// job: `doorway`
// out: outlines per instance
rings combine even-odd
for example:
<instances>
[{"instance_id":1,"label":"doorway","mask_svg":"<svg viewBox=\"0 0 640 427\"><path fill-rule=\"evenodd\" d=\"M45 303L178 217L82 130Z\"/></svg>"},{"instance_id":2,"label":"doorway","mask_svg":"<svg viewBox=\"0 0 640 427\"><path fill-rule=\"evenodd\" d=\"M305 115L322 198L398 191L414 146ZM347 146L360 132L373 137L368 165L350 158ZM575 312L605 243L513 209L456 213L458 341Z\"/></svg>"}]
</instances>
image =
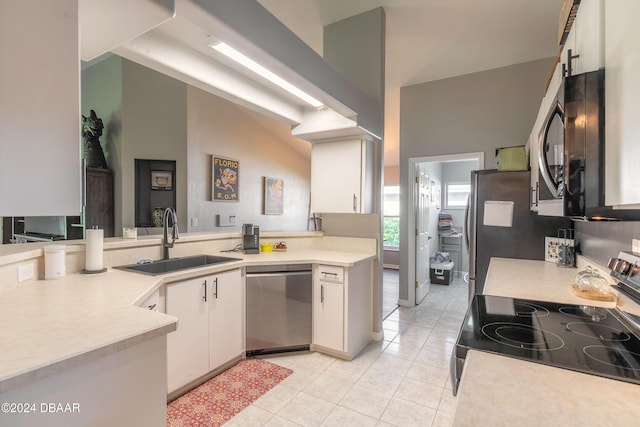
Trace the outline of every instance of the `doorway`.
<instances>
[{"instance_id":1,"label":"doorway","mask_svg":"<svg viewBox=\"0 0 640 427\"><path fill-rule=\"evenodd\" d=\"M407 293L409 306L418 305L430 291L431 286L441 286L430 283L430 257L437 252L448 252L454 264L450 274L462 278L468 270L468 255L464 241L465 226L464 213L465 204L457 203L457 191L464 188L465 182L469 183L471 170L484 169L484 152L422 157L409 159L409 183L414 183L413 192L414 196L408 198L408 250L408 268ZM456 235L460 242L458 247L446 246L446 251L441 248L442 237L448 234ZM440 219L443 212L450 220L451 229L441 229L442 225Z\"/></svg>"}]
</instances>

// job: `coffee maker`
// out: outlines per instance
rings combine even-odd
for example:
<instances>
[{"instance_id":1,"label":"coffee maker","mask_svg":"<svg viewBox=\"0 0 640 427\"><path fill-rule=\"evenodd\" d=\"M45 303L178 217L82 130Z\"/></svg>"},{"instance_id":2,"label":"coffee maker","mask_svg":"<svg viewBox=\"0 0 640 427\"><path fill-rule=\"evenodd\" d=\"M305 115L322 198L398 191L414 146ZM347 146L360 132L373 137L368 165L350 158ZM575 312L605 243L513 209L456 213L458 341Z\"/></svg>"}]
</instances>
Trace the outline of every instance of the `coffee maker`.
<instances>
[{"instance_id":1,"label":"coffee maker","mask_svg":"<svg viewBox=\"0 0 640 427\"><path fill-rule=\"evenodd\" d=\"M259 226L251 224L243 224L243 252L246 254L255 254L259 253Z\"/></svg>"}]
</instances>

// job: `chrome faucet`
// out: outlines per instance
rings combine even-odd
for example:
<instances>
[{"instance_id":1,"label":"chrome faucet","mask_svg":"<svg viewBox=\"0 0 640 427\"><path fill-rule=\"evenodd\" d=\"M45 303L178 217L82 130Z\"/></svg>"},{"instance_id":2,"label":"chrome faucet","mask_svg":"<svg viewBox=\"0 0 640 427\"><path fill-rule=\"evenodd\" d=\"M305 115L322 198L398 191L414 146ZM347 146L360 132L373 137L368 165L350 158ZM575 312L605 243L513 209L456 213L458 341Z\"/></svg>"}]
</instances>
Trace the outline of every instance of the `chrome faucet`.
<instances>
[{"instance_id":1,"label":"chrome faucet","mask_svg":"<svg viewBox=\"0 0 640 427\"><path fill-rule=\"evenodd\" d=\"M176 213L173 208L166 208L163 214L163 259L168 261L169 257L169 248L173 248L175 240L179 238L177 219ZM171 219L172 224L171 241L169 242L168 230L169 226L169 219Z\"/></svg>"}]
</instances>

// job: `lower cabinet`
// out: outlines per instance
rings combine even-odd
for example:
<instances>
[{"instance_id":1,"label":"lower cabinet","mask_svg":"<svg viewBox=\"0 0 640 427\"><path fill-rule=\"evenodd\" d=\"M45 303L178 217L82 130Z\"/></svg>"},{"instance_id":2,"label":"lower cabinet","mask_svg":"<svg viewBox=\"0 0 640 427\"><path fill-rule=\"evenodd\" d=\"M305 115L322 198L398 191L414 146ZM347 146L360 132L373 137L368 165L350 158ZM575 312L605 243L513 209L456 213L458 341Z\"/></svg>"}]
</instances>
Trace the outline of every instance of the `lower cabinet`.
<instances>
[{"instance_id":1,"label":"lower cabinet","mask_svg":"<svg viewBox=\"0 0 640 427\"><path fill-rule=\"evenodd\" d=\"M345 268L340 266L322 265L316 265L314 269L313 300L313 349L318 351L349 360L356 356L371 340L372 336L372 262L365 262L353 267Z\"/></svg>"},{"instance_id":2,"label":"lower cabinet","mask_svg":"<svg viewBox=\"0 0 640 427\"><path fill-rule=\"evenodd\" d=\"M204 277L166 285L166 313L178 318L177 330L167 335L168 392L173 392L189 384L244 353L244 290L240 270L234 270Z\"/></svg>"}]
</instances>

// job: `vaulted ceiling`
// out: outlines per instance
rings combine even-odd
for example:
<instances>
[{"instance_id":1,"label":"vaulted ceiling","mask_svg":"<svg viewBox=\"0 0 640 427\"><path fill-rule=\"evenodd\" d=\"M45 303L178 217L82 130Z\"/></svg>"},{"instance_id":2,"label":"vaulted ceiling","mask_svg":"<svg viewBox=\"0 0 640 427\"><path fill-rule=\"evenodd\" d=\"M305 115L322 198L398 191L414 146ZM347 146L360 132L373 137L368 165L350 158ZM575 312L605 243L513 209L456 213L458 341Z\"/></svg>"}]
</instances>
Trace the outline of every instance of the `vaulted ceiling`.
<instances>
[{"instance_id":1,"label":"vaulted ceiling","mask_svg":"<svg viewBox=\"0 0 640 427\"><path fill-rule=\"evenodd\" d=\"M322 54L322 34L324 25L382 6L386 13L386 92L385 115L385 166L397 165L399 158L399 127L400 87L516 64L557 55L559 49L557 39L558 21L562 0L328 0L258 0L261 4L318 53Z\"/></svg>"}]
</instances>

